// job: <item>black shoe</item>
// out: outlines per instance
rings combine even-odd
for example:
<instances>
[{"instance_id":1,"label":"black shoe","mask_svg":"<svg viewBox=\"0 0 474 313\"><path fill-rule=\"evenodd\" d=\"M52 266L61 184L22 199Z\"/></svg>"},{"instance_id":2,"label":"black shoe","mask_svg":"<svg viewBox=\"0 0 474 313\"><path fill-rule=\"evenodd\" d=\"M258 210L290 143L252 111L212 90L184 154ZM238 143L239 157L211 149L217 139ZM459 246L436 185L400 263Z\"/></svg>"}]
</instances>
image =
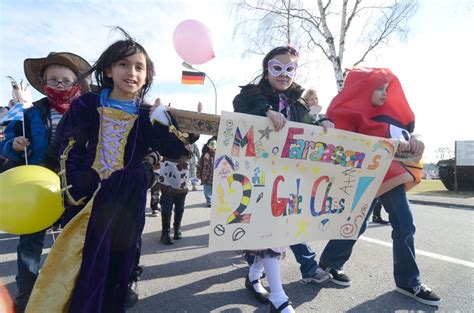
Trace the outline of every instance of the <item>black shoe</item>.
<instances>
[{"instance_id":1,"label":"black shoe","mask_svg":"<svg viewBox=\"0 0 474 313\"><path fill-rule=\"evenodd\" d=\"M163 234L162 234L161 238L161 242L165 244L166 245L172 245L174 244L173 240L170 235L169 233L165 233Z\"/></svg>"},{"instance_id":2,"label":"black shoe","mask_svg":"<svg viewBox=\"0 0 474 313\"><path fill-rule=\"evenodd\" d=\"M258 279L251 282L249 279L248 275L246 278L245 285L245 287L252 292L257 301L261 302L259 303L267 304L269 303L269 299L268 299L270 295L268 292L261 293L256 291L253 286L255 284L260 282L260 280Z\"/></svg>"},{"instance_id":3,"label":"black shoe","mask_svg":"<svg viewBox=\"0 0 474 313\"><path fill-rule=\"evenodd\" d=\"M152 209L151 212L151 216L153 217L157 217L159 213L159 210L157 209Z\"/></svg>"},{"instance_id":4,"label":"black shoe","mask_svg":"<svg viewBox=\"0 0 474 313\"><path fill-rule=\"evenodd\" d=\"M273 303L270 303L270 313L274 313L281 312L287 307L290 306L292 306L292 303L288 300L285 302L277 308L274 307Z\"/></svg>"},{"instance_id":5,"label":"black shoe","mask_svg":"<svg viewBox=\"0 0 474 313\"><path fill-rule=\"evenodd\" d=\"M125 304L125 308L128 308L126 309L133 307L138 301L138 295L137 291L138 283L137 281L131 281L128 286L128 287Z\"/></svg>"},{"instance_id":6,"label":"black shoe","mask_svg":"<svg viewBox=\"0 0 474 313\"><path fill-rule=\"evenodd\" d=\"M173 239L178 240L182 239L182 233L180 229L181 228L177 228L174 230L174 234Z\"/></svg>"},{"instance_id":7,"label":"black shoe","mask_svg":"<svg viewBox=\"0 0 474 313\"><path fill-rule=\"evenodd\" d=\"M373 216L372 219L373 223L376 223L384 225L390 224L390 222L383 219L382 217L378 216Z\"/></svg>"},{"instance_id":8,"label":"black shoe","mask_svg":"<svg viewBox=\"0 0 474 313\"><path fill-rule=\"evenodd\" d=\"M430 288L423 284L420 284L420 285L414 288L405 288L397 286L396 290L400 293L410 297L424 304L434 306L438 306L441 302L441 298L433 292Z\"/></svg>"},{"instance_id":9,"label":"black shoe","mask_svg":"<svg viewBox=\"0 0 474 313\"><path fill-rule=\"evenodd\" d=\"M343 270L339 270L333 269L329 267L323 266L321 262L320 263L320 267L326 271L327 273L331 274L332 277L330 281L338 285L347 287L351 285L351 281L350 277L345 274Z\"/></svg>"},{"instance_id":10,"label":"black shoe","mask_svg":"<svg viewBox=\"0 0 474 313\"><path fill-rule=\"evenodd\" d=\"M24 292L20 292L15 299L14 304L14 312L17 313L23 313L25 310L30 297L31 293Z\"/></svg>"}]
</instances>

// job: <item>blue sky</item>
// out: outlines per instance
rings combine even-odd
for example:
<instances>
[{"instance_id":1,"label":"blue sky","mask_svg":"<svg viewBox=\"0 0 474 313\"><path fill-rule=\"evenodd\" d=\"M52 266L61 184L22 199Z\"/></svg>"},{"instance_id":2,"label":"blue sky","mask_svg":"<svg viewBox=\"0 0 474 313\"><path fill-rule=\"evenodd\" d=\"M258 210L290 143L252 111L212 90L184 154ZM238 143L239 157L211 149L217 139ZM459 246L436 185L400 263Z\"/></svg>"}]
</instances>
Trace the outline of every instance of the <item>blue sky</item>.
<instances>
[{"instance_id":1,"label":"blue sky","mask_svg":"<svg viewBox=\"0 0 474 313\"><path fill-rule=\"evenodd\" d=\"M78 53L92 64L107 46L120 38L118 34L110 33L108 26L120 25L143 44L155 63L157 76L148 97L152 101L157 95L165 102L182 109L195 110L198 100L204 104L204 112L214 113L214 92L210 84L192 86L180 84L181 70L181 60L174 49L172 37L175 27L185 19L195 19L205 23L212 33L216 58L200 66L195 66L205 72L216 82L218 97L218 110L232 111L232 99L239 91L238 86L248 83L260 69L261 56L242 56L246 46L240 38L233 38L235 20L231 14L231 2L214 0L188 1L117 0L113 1L65 1L2 0L0 4L0 100L5 106L10 98L10 85L7 75L24 80L23 59L45 57L51 51L67 51ZM399 76L410 104L417 117L416 132L423 135L426 144L425 161L435 161L434 151L441 146L454 147L454 140L474 140L474 104L470 93L472 82L474 46L472 35L474 31L474 5L472 0L422 0L418 11L411 22L411 31L407 39L402 42L395 40L367 58L365 66L388 67ZM304 86L315 86L318 90L321 103L325 108L337 93L330 64L324 61L310 62L295 80ZM322 60L321 56L315 51L304 56L305 60ZM34 91L33 100L39 99L40 95Z\"/></svg>"}]
</instances>

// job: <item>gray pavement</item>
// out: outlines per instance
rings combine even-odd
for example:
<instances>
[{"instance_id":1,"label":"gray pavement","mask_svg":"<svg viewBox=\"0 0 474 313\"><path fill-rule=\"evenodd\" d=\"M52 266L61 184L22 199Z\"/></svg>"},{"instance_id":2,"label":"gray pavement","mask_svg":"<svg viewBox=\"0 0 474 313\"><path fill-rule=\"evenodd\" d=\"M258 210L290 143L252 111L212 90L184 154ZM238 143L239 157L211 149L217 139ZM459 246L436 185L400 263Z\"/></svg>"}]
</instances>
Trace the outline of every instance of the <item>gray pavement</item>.
<instances>
[{"instance_id":1,"label":"gray pavement","mask_svg":"<svg viewBox=\"0 0 474 313\"><path fill-rule=\"evenodd\" d=\"M299 269L290 250L282 263L282 280L285 289L298 312L474 312L474 236L471 229L474 224L474 211L445 206L437 202L437 206L412 204L417 224L417 234L416 238L417 258L423 281L444 299L439 307L426 306L395 292L392 274L391 227L372 224L357 244L350 260L345 267L346 273L352 277L354 283L348 288L342 288L332 283L306 285L301 283ZM147 215L145 229L142 237L143 247L141 260L144 270L139 287L140 299L136 306L127 311L131 313L154 312L268 312L268 307L259 304L244 287L244 278L247 272L246 265L239 253L232 251L209 253L207 249L208 241L210 209L205 207L202 190L189 193L183 223L184 238L171 246L165 246L159 242L161 231L161 218ZM14 278L16 271L16 252L17 236L0 233L0 276L14 297L16 293ZM317 241L309 244L317 253L317 258L327 242ZM43 259L47 254L52 243L52 236L48 234Z\"/></svg>"}]
</instances>

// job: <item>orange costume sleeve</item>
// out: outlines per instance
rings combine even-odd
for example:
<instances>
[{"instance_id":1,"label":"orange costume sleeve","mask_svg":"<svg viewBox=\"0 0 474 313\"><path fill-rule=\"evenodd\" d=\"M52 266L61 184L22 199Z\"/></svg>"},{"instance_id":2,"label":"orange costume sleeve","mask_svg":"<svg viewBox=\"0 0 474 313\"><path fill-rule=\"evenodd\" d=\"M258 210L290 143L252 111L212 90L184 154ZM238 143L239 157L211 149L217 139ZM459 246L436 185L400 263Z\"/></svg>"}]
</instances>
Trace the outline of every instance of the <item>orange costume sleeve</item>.
<instances>
[{"instance_id":1,"label":"orange costume sleeve","mask_svg":"<svg viewBox=\"0 0 474 313\"><path fill-rule=\"evenodd\" d=\"M408 140L415 127L415 117L407 101L398 78L388 69L380 68L354 68L348 72L343 89L332 101L327 110L326 116L334 122L336 128L373 136ZM403 162L393 160L391 165L377 194L379 196L399 185L404 184L407 190L420 181L422 165ZM381 87L388 82L387 98L381 107L373 107L371 97L374 90Z\"/></svg>"}]
</instances>

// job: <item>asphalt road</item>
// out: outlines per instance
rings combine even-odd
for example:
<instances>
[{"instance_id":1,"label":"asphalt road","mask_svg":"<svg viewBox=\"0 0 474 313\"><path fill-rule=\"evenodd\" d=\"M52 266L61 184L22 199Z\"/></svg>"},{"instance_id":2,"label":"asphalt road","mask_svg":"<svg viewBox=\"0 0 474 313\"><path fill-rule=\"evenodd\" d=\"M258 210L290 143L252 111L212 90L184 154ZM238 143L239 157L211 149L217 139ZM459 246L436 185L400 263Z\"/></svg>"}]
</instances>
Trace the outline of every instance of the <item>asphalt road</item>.
<instances>
[{"instance_id":1,"label":"asphalt road","mask_svg":"<svg viewBox=\"0 0 474 313\"><path fill-rule=\"evenodd\" d=\"M290 250L282 263L282 280L286 291L298 312L474 312L474 210L422 205L413 206L417 225L416 241L417 257L423 281L442 297L442 304L438 307L432 307L421 304L394 291L392 271L391 227L372 224L356 246L352 257L344 269L353 280L352 287L344 288L331 283L306 285L300 282L299 268ZM136 306L126 312L132 313L145 312L268 312L269 308L258 303L244 287L244 279L247 270L242 258L237 252L227 252L207 253L210 209L205 207L202 191L189 193L183 224L183 239L170 246L160 244L161 218L148 216L144 233L141 264L145 267L139 287L140 299ZM0 277L14 297L16 293L14 278L16 271L16 236L0 232ZM310 243L316 252L322 251L326 241ZM51 247L52 236L48 235L46 246ZM45 249L44 258L50 249Z\"/></svg>"}]
</instances>

